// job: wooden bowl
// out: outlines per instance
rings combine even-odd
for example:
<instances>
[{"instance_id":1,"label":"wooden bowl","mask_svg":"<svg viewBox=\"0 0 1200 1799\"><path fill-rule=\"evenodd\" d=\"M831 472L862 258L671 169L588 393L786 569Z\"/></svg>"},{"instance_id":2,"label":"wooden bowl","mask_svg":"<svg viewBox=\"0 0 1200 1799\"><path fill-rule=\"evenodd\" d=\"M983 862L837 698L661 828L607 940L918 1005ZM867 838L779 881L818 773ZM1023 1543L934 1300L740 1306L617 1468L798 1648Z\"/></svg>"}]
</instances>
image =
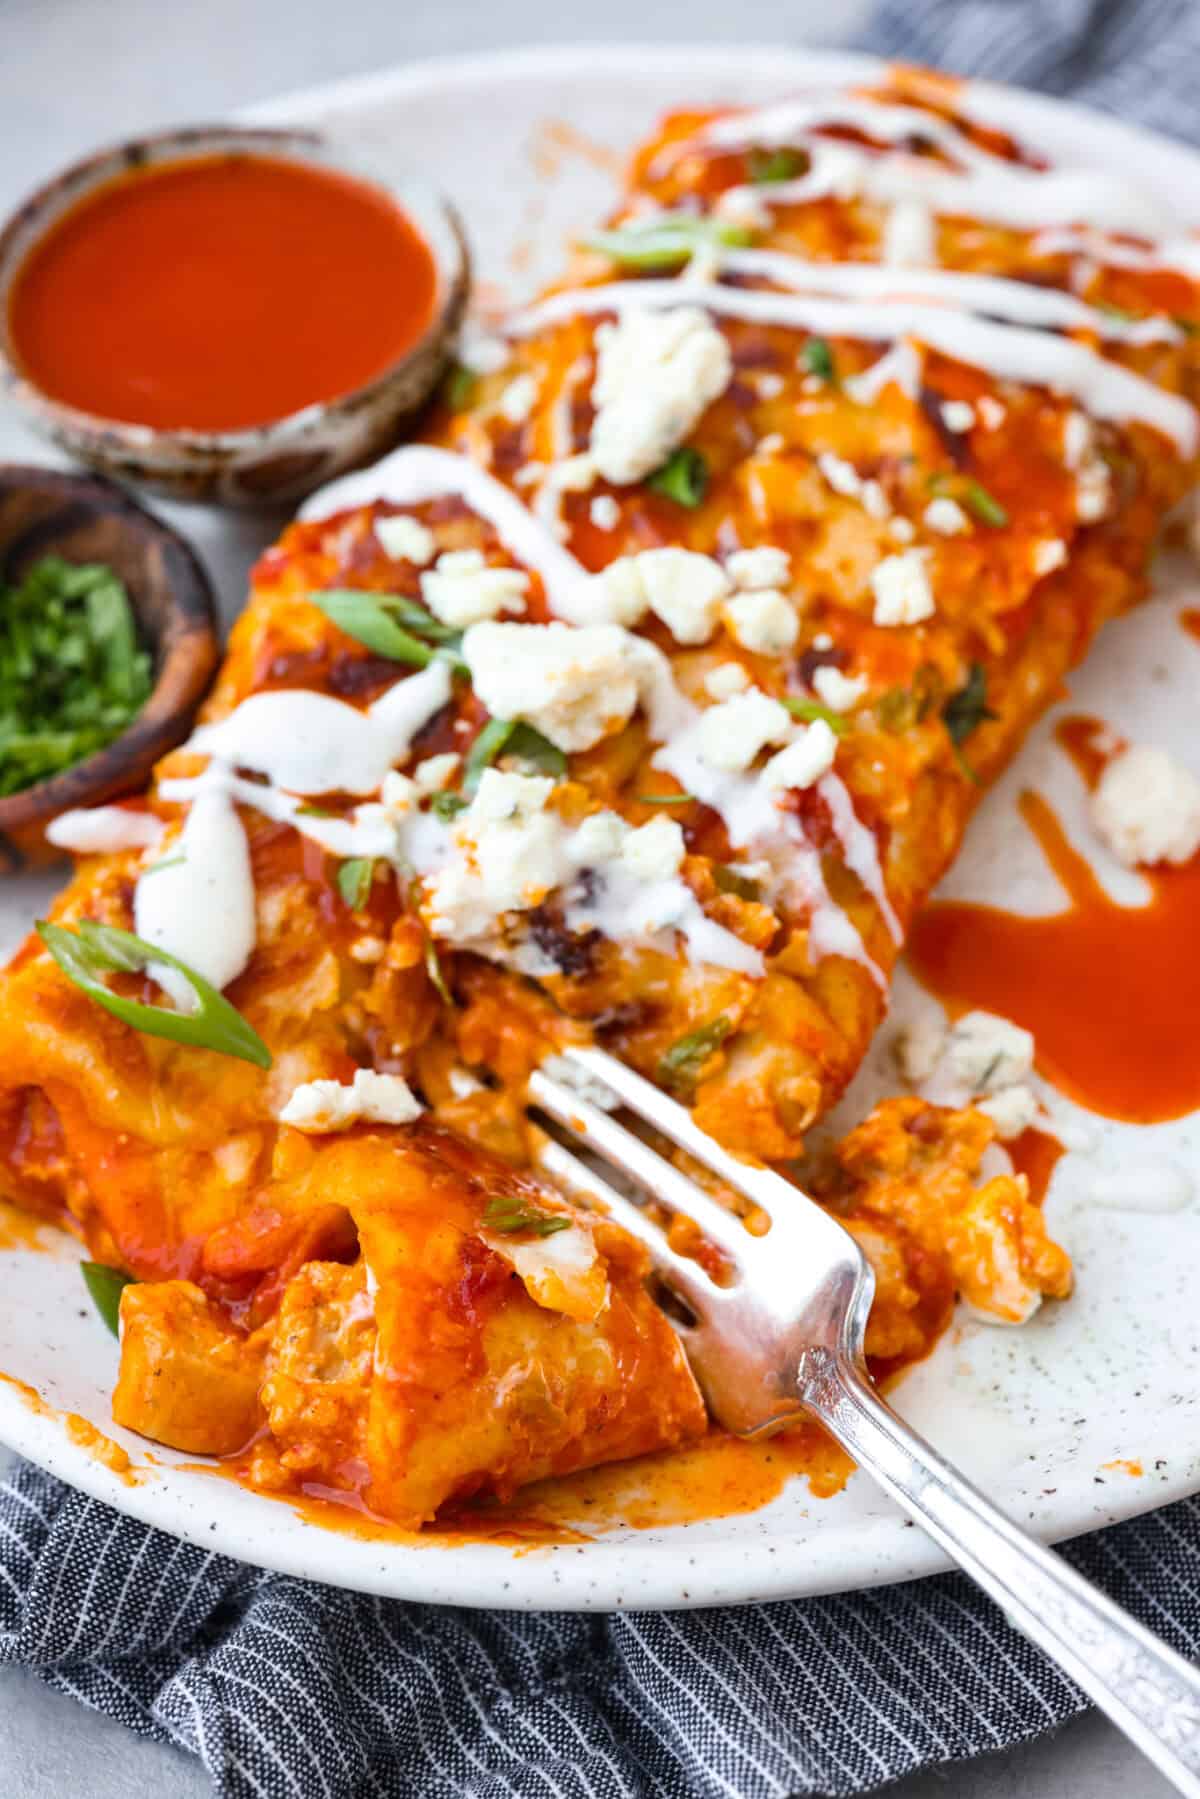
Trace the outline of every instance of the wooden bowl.
<instances>
[{"instance_id":1,"label":"wooden bowl","mask_svg":"<svg viewBox=\"0 0 1200 1799\"><path fill-rule=\"evenodd\" d=\"M219 653L213 596L207 574L188 544L111 482L41 468L0 464L0 586L12 583L45 554L57 554L74 563L99 562L108 565L123 582L136 616L139 631L153 658L154 687L143 709L118 739L71 768L0 800L0 875L61 858L64 853L45 842L45 827L61 813L76 807L95 805L145 786L156 761L185 738L215 670Z\"/></svg>"},{"instance_id":2,"label":"wooden bowl","mask_svg":"<svg viewBox=\"0 0 1200 1799\"><path fill-rule=\"evenodd\" d=\"M118 479L179 500L198 500L236 507L258 507L293 502L346 470L374 460L399 441L431 396L452 355L469 290L470 266L463 230L454 208L421 180L360 167L360 157L310 130L214 126L171 129L111 147L76 163L32 194L0 228L0 384L31 426L78 461ZM430 247L438 277L434 313L424 334L393 363L357 390L254 427L228 431L164 429L95 417L45 394L23 371L8 325L8 297L23 260L42 236L77 202L132 169L164 162L254 153L327 168L365 180L385 192L404 210Z\"/></svg>"}]
</instances>

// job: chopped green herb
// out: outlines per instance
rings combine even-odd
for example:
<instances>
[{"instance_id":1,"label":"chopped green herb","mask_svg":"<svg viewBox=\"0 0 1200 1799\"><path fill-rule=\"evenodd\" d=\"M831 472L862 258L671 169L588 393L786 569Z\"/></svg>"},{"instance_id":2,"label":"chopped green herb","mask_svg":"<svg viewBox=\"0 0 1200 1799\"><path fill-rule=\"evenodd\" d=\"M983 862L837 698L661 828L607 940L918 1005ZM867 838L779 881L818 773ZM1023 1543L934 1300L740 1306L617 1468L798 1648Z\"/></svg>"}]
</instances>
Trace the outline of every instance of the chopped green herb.
<instances>
[{"instance_id":1,"label":"chopped green herb","mask_svg":"<svg viewBox=\"0 0 1200 1799\"><path fill-rule=\"evenodd\" d=\"M456 672L467 673L466 665L454 653L460 640L457 633L446 632L417 602L402 597L348 589L336 589L310 593L309 598L338 628L382 657L423 668L437 657L449 660ZM438 647L432 647L413 633L418 630L435 641ZM406 621L401 625L398 614Z\"/></svg>"},{"instance_id":2,"label":"chopped green herb","mask_svg":"<svg viewBox=\"0 0 1200 1799\"><path fill-rule=\"evenodd\" d=\"M296 808L295 817L331 818L336 815L328 809L314 803L307 803Z\"/></svg>"},{"instance_id":3,"label":"chopped green herb","mask_svg":"<svg viewBox=\"0 0 1200 1799\"><path fill-rule=\"evenodd\" d=\"M151 657L138 643L133 611L124 586L105 564L72 564L57 556L46 556L12 586L0 584L0 795L9 795L75 765L113 741L140 712L152 690Z\"/></svg>"},{"instance_id":4,"label":"chopped green herb","mask_svg":"<svg viewBox=\"0 0 1200 1799\"><path fill-rule=\"evenodd\" d=\"M584 247L606 255L623 268L647 271L677 267L705 248L745 245L751 241L751 233L745 228L724 220L678 212L663 214L591 234L582 240Z\"/></svg>"},{"instance_id":5,"label":"chopped green herb","mask_svg":"<svg viewBox=\"0 0 1200 1799\"><path fill-rule=\"evenodd\" d=\"M689 509L695 509L702 503L709 484L709 471L707 461L699 451L687 447L676 450L662 467L647 478L645 485L651 490Z\"/></svg>"},{"instance_id":6,"label":"chopped green herb","mask_svg":"<svg viewBox=\"0 0 1200 1799\"><path fill-rule=\"evenodd\" d=\"M351 858L340 863L336 878L339 892L345 904L353 911L361 911L369 899L374 877L375 863L373 858Z\"/></svg>"},{"instance_id":7,"label":"chopped green herb","mask_svg":"<svg viewBox=\"0 0 1200 1799\"><path fill-rule=\"evenodd\" d=\"M469 800L459 792L441 791L434 794L430 802L430 810L445 823L450 821L469 806Z\"/></svg>"},{"instance_id":8,"label":"chopped green herb","mask_svg":"<svg viewBox=\"0 0 1200 1799\"><path fill-rule=\"evenodd\" d=\"M964 505L981 522L993 527L1003 527L1009 523L1009 512L975 479L968 479L961 487L961 498Z\"/></svg>"},{"instance_id":9,"label":"chopped green herb","mask_svg":"<svg viewBox=\"0 0 1200 1799\"><path fill-rule=\"evenodd\" d=\"M440 621L420 602L408 596L393 594L375 594L374 598L384 605L389 614L404 628L433 643L448 643L457 648L461 640L462 632Z\"/></svg>"},{"instance_id":10,"label":"chopped green herb","mask_svg":"<svg viewBox=\"0 0 1200 1799\"><path fill-rule=\"evenodd\" d=\"M141 871L143 876L149 876L173 867L185 864L187 859L185 854L181 853L150 865Z\"/></svg>"},{"instance_id":11,"label":"chopped green herb","mask_svg":"<svg viewBox=\"0 0 1200 1799\"><path fill-rule=\"evenodd\" d=\"M916 670L911 687L890 689L876 700L875 709L881 725L890 733L899 733L925 721L935 706L941 703L944 691L941 675L933 664L924 664Z\"/></svg>"},{"instance_id":12,"label":"chopped green herb","mask_svg":"<svg viewBox=\"0 0 1200 1799\"><path fill-rule=\"evenodd\" d=\"M516 728L516 721L492 718L482 729L472 744L464 766L463 793L470 797L474 795L484 772L498 757Z\"/></svg>"},{"instance_id":13,"label":"chopped green herb","mask_svg":"<svg viewBox=\"0 0 1200 1799\"><path fill-rule=\"evenodd\" d=\"M517 721L504 746L504 753L536 769L540 773L560 780L566 773L567 761L565 754L538 730L524 721Z\"/></svg>"},{"instance_id":14,"label":"chopped green herb","mask_svg":"<svg viewBox=\"0 0 1200 1799\"><path fill-rule=\"evenodd\" d=\"M444 1004L453 1008L454 1001L442 967L436 943L432 936L426 934L424 952L424 964L429 977Z\"/></svg>"},{"instance_id":15,"label":"chopped green herb","mask_svg":"<svg viewBox=\"0 0 1200 1799\"><path fill-rule=\"evenodd\" d=\"M759 883L739 873L729 865L714 863L711 870L715 886L719 891L730 894L749 902L756 902L760 899L761 887Z\"/></svg>"},{"instance_id":16,"label":"chopped green herb","mask_svg":"<svg viewBox=\"0 0 1200 1799\"><path fill-rule=\"evenodd\" d=\"M689 793L655 794L640 793L635 796L639 802L647 805L674 806L689 805L695 802L695 796Z\"/></svg>"},{"instance_id":17,"label":"chopped green herb","mask_svg":"<svg viewBox=\"0 0 1200 1799\"><path fill-rule=\"evenodd\" d=\"M988 707L986 672L980 663L972 663L966 683L962 688L950 696L942 708L942 717L952 743L957 747L961 746L983 721L996 718L997 714Z\"/></svg>"},{"instance_id":18,"label":"chopped green herb","mask_svg":"<svg viewBox=\"0 0 1200 1799\"><path fill-rule=\"evenodd\" d=\"M781 147L771 150L751 150L748 159L748 167L751 180L757 184L768 184L794 180L804 172L808 159L804 152L786 147Z\"/></svg>"},{"instance_id":19,"label":"chopped green herb","mask_svg":"<svg viewBox=\"0 0 1200 1799\"><path fill-rule=\"evenodd\" d=\"M705 1066L732 1029L731 1021L725 1016L718 1017L677 1040L660 1058L657 1071L658 1078L664 1085L689 1093L693 1090Z\"/></svg>"},{"instance_id":20,"label":"chopped green herb","mask_svg":"<svg viewBox=\"0 0 1200 1799\"><path fill-rule=\"evenodd\" d=\"M1126 309L1108 302L1096 301L1094 305L1096 310L1117 322L1124 323L1131 323L1136 321L1138 315Z\"/></svg>"},{"instance_id":21,"label":"chopped green herb","mask_svg":"<svg viewBox=\"0 0 1200 1799\"><path fill-rule=\"evenodd\" d=\"M249 1061L262 1068L271 1067L271 1054L257 1033L227 1000L201 976L170 953L126 931L81 919L76 931L39 920L36 931L62 972L98 1005L123 1022L145 1033ZM193 993L194 1009L184 1012L136 1001L113 993L101 976L111 972L143 973L161 964L181 974Z\"/></svg>"},{"instance_id":22,"label":"chopped green herb","mask_svg":"<svg viewBox=\"0 0 1200 1799\"><path fill-rule=\"evenodd\" d=\"M832 352L827 340L821 337L810 337L806 342L801 353L801 359L808 372L827 382L832 382L836 376Z\"/></svg>"},{"instance_id":23,"label":"chopped green herb","mask_svg":"<svg viewBox=\"0 0 1200 1799\"><path fill-rule=\"evenodd\" d=\"M499 1234L511 1234L527 1231L544 1238L570 1228L573 1221L567 1216L546 1212L515 1199L498 1197L489 1203L484 1215L484 1226Z\"/></svg>"},{"instance_id":24,"label":"chopped green herb","mask_svg":"<svg viewBox=\"0 0 1200 1799\"><path fill-rule=\"evenodd\" d=\"M442 395L446 405L453 411L461 411L466 409L472 404L478 384L478 376L470 369L462 364L454 364L443 380Z\"/></svg>"},{"instance_id":25,"label":"chopped green herb","mask_svg":"<svg viewBox=\"0 0 1200 1799\"><path fill-rule=\"evenodd\" d=\"M851 728L850 720L835 710L818 702L783 695L782 703L794 718L802 722L810 723L818 720L824 721L837 736L845 736Z\"/></svg>"},{"instance_id":26,"label":"chopped green herb","mask_svg":"<svg viewBox=\"0 0 1200 1799\"><path fill-rule=\"evenodd\" d=\"M464 768L463 793L469 797L473 796L485 769L493 764L501 754L510 755L541 773L559 780L566 771L567 762L564 753L540 732L523 720L505 720L492 718L483 728L472 744Z\"/></svg>"},{"instance_id":27,"label":"chopped green herb","mask_svg":"<svg viewBox=\"0 0 1200 1799\"><path fill-rule=\"evenodd\" d=\"M80 1265L82 1277L97 1311L113 1335L119 1337L120 1299L126 1285L135 1284L135 1277L112 1266L85 1260Z\"/></svg>"},{"instance_id":28,"label":"chopped green herb","mask_svg":"<svg viewBox=\"0 0 1200 1799\"><path fill-rule=\"evenodd\" d=\"M958 501L981 522L994 527L1003 527L1009 523L1009 513L977 480L941 470L928 476L927 486L934 494L944 494Z\"/></svg>"}]
</instances>

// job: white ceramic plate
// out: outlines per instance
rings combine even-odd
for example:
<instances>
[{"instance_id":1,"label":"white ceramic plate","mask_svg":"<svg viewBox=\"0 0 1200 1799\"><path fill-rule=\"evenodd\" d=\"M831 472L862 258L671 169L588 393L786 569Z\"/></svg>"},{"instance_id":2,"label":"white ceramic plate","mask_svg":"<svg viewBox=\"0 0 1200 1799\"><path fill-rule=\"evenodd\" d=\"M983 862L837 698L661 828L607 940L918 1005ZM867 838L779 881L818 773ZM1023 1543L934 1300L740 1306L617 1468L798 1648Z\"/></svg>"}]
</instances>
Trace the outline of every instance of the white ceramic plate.
<instances>
[{"instance_id":1,"label":"white ceramic plate","mask_svg":"<svg viewBox=\"0 0 1200 1799\"><path fill-rule=\"evenodd\" d=\"M924 1574L944 1565L938 1553L859 1475L838 1498L816 1502L800 1480L759 1513L684 1527L612 1530L587 1543L521 1551L487 1543L442 1547L358 1540L308 1524L287 1507L178 1465L183 1460L112 1427L108 1412L117 1351L86 1301L76 1268L77 1249L51 1232L47 1253L0 1249L0 1369L39 1392L42 1410L0 1382L0 1439L73 1484L170 1533L251 1562L385 1595L470 1605L569 1608L698 1606L842 1590ZM1108 1125L1057 1103L1057 1117L1080 1145L1060 1163L1048 1205L1051 1224L1076 1257L1078 1293L1016 1332L962 1323L900 1388L905 1414L1039 1536L1059 1539L1200 1489L1200 1339L1192 1274L1200 1255L1200 1219L1189 1201L1200 1166L1200 1119L1149 1129ZM315 123L351 139L378 161L434 178L463 208L481 277L514 293L554 273L565 237L606 207L617 159L669 106L766 100L808 83L860 79L877 67L867 59L766 47L646 48L544 50L422 65L295 97L256 112L260 120ZM1166 571L1157 601L1112 629L1072 689L1070 705L1186 750L1200 673L1200 651L1175 622L1191 571ZM1044 913L1062 902L1013 804L1022 784L1047 793L1076 842L1094 856L1073 774L1045 723L983 810L947 891ZM981 87L974 92L1027 139L1054 153L1113 164L1181 196L1200 192L1200 157L1159 139L1052 101ZM272 529L194 511L173 514L212 562L232 613L241 602L246 564ZM34 879L0 884L0 949L16 943L53 885ZM112 1475L65 1425L61 1413L76 1413L122 1443L139 1473L133 1486ZM1096 1182L1115 1173L1175 1209L1137 1213L1098 1206ZM853 1116L894 1083L880 1047L845 1105ZM1139 879L1097 859L1100 876L1126 904L1142 897ZM0 416L0 456L46 455ZM901 974L893 1018L927 1003ZM1139 1461L1140 1479L1105 1465Z\"/></svg>"}]
</instances>

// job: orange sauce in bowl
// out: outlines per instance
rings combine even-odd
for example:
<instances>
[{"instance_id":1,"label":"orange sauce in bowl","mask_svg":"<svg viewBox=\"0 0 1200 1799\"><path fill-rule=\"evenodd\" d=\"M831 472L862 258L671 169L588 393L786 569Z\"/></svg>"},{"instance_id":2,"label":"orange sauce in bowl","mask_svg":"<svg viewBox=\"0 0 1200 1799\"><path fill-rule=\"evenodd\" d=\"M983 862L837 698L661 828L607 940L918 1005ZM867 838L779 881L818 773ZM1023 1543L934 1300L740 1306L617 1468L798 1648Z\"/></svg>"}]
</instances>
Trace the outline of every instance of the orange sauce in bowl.
<instances>
[{"instance_id":1,"label":"orange sauce in bowl","mask_svg":"<svg viewBox=\"0 0 1200 1799\"><path fill-rule=\"evenodd\" d=\"M33 246L16 275L9 303L9 335L21 372L48 397L103 419L167 429L231 431L278 420L303 407L353 392L399 360L422 336L433 318L438 276L431 249L401 208L383 191L352 177L304 162L240 152L165 162L121 176L78 202Z\"/></svg>"}]
</instances>

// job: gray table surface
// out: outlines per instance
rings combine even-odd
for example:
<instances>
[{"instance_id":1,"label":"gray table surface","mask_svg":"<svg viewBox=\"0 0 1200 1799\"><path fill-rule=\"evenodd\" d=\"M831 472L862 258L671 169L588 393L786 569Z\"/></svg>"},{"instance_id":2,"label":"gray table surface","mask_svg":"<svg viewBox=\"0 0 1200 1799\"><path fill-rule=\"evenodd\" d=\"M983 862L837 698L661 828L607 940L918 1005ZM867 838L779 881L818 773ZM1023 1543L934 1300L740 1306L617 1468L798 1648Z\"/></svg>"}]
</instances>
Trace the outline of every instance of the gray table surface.
<instances>
[{"instance_id":1,"label":"gray table surface","mask_svg":"<svg viewBox=\"0 0 1200 1799\"><path fill-rule=\"evenodd\" d=\"M235 107L298 87L428 56L528 44L596 39L727 40L732 20L742 41L831 42L848 36L865 14L864 0L793 0L786 8L772 0L689 0L689 5L647 7L643 0L607 0L601 14L580 0L441 0L428 7L381 0L198 0L0 0L0 212L63 162L116 135L173 122L221 117ZM0 1674L0 1790L30 1799L149 1799L150 1794L202 1799L210 1784L195 1762L171 1748L143 1741L11 1669ZM900 1799L1003 1799L1019 1793L1042 1799L1162 1799L1171 1790L1100 1719L1089 1717L1034 1745L969 1764L916 1776L889 1790ZM227 556L224 578L237 579ZM256 548L247 542L240 563Z\"/></svg>"}]
</instances>

